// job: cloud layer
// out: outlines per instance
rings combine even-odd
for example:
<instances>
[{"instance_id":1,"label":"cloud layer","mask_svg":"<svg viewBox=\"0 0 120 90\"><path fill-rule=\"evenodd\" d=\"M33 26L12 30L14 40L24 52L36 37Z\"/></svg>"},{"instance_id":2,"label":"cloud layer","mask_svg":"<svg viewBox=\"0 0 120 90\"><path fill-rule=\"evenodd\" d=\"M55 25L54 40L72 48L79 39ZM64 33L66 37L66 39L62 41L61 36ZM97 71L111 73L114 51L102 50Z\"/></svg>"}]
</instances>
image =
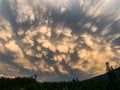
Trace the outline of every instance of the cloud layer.
<instances>
[{"instance_id":1,"label":"cloud layer","mask_svg":"<svg viewBox=\"0 0 120 90\"><path fill-rule=\"evenodd\" d=\"M4 74L10 76L22 76L31 75L34 73L38 75L38 80L42 81L63 80L70 80L75 77L79 77L80 80L95 76L101 74L105 72L105 61L109 61L111 65L115 67L119 67L120 61L119 62L120 56L119 58L120 52L120 24L119 0L109 1L111 0L74 0L32 0L0 0L0 62L1 66L0 70L1 74Z\"/></svg>"}]
</instances>

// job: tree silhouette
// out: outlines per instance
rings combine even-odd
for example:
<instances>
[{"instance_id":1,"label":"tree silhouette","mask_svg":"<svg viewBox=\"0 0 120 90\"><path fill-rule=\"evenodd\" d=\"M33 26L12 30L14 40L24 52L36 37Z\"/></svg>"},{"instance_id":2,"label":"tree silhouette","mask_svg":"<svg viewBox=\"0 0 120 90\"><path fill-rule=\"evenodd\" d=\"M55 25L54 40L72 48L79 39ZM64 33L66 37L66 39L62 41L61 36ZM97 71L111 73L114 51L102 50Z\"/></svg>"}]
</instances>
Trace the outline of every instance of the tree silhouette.
<instances>
[{"instance_id":1,"label":"tree silhouette","mask_svg":"<svg viewBox=\"0 0 120 90\"><path fill-rule=\"evenodd\" d=\"M108 72L112 71L111 70L109 63L110 62L106 62L106 71Z\"/></svg>"},{"instance_id":2,"label":"tree silhouette","mask_svg":"<svg viewBox=\"0 0 120 90\"><path fill-rule=\"evenodd\" d=\"M36 74L32 75L32 79L31 77L18 77L11 79L13 78L7 78L1 77L0 80L0 90L120 90L118 86L119 82L118 84L117 79L115 73L116 72L115 69L114 70L112 66L111 68L108 61L106 64L106 69L108 77L109 80L105 79L90 79L81 81L80 82L78 78L71 79L71 81L67 81L53 82L38 82L34 79L36 78L37 80L37 76ZM120 69L118 69L119 70L120 72ZM120 83L120 80L119 81Z\"/></svg>"},{"instance_id":3,"label":"tree silhouette","mask_svg":"<svg viewBox=\"0 0 120 90\"><path fill-rule=\"evenodd\" d=\"M118 85L118 81L116 75L116 74L112 66L110 68L109 62L106 62L106 68L108 79L110 83L111 90L120 90Z\"/></svg>"},{"instance_id":4,"label":"tree silhouette","mask_svg":"<svg viewBox=\"0 0 120 90\"><path fill-rule=\"evenodd\" d=\"M34 79L37 80L37 76L38 75L34 74Z\"/></svg>"}]
</instances>

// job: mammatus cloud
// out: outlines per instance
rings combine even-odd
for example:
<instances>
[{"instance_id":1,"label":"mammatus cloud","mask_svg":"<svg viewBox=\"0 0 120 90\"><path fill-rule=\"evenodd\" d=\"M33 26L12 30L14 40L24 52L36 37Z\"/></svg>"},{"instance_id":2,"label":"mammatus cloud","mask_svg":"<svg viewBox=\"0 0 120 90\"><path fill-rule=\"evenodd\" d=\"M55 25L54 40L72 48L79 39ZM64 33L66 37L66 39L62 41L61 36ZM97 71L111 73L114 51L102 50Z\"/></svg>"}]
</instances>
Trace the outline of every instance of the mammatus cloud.
<instances>
[{"instance_id":1,"label":"mammatus cloud","mask_svg":"<svg viewBox=\"0 0 120 90\"><path fill-rule=\"evenodd\" d=\"M13 57L15 58L13 62L21 66L26 69L31 70L36 70L36 68L31 64L33 63L29 62L30 61L26 59L21 49L15 42L16 41L9 41L8 44L5 44L5 48L12 53L13 53Z\"/></svg>"},{"instance_id":2,"label":"mammatus cloud","mask_svg":"<svg viewBox=\"0 0 120 90\"><path fill-rule=\"evenodd\" d=\"M103 73L105 70L105 68L98 68L100 67L104 67L105 60L106 61L110 62L113 66L117 65L118 64L114 61L108 59L107 57L112 58L116 56L112 51L110 44L107 43L109 42L104 42L106 43L102 44L102 40L103 42L102 38L100 41L100 37L98 38L96 37L95 39L94 37L87 34L83 35L82 36L84 40L84 42L83 43L87 45L89 48L90 49L83 48L79 50L78 51L77 53L80 60L71 66L73 66L73 68L76 68L87 72L91 74L92 72L92 74L96 74Z\"/></svg>"},{"instance_id":3,"label":"mammatus cloud","mask_svg":"<svg viewBox=\"0 0 120 90\"><path fill-rule=\"evenodd\" d=\"M120 63L119 61L120 49L119 38L120 34L119 27L120 22L119 19L119 13L115 10L119 10L119 6L115 4L120 2L117 0L113 1L107 0L106 1L102 0L75 0L77 1L69 0L33 0L0 0L0 12L3 14L0 14L0 61L1 67L0 71L4 74L19 76L24 75L30 75L34 73L38 74L38 80L42 81L61 80L69 80L74 77L79 77L79 79L85 79L92 76L101 74L105 72L105 62L108 61L113 67L118 67ZM108 9L112 9L111 13ZM112 8L110 6L110 5L115 6ZM11 58L5 58L9 56Z\"/></svg>"}]
</instances>

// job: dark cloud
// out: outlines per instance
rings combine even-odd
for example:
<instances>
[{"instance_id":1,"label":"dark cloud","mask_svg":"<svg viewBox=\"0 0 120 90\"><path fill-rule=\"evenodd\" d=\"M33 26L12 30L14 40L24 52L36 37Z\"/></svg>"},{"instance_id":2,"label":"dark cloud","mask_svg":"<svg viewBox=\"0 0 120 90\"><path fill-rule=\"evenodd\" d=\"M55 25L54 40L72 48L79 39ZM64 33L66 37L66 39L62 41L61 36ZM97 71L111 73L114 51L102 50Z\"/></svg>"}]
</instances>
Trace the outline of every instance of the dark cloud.
<instances>
[{"instance_id":1,"label":"dark cloud","mask_svg":"<svg viewBox=\"0 0 120 90\"><path fill-rule=\"evenodd\" d=\"M113 42L114 44L120 46L120 36L116 38Z\"/></svg>"}]
</instances>

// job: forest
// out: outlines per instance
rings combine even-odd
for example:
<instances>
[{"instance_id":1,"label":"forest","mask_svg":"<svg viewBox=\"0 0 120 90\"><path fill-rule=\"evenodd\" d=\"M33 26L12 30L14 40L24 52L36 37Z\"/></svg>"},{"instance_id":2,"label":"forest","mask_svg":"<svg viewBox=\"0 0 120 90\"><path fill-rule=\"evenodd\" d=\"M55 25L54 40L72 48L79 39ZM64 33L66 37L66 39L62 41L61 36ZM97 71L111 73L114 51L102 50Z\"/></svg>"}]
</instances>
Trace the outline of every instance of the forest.
<instances>
[{"instance_id":1,"label":"forest","mask_svg":"<svg viewBox=\"0 0 120 90\"><path fill-rule=\"evenodd\" d=\"M3 77L0 78L0 90L120 90L120 82L119 75L118 75L120 72L120 68L114 69L111 67L109 67L109 63L107 61L106 66L107 72L103 76L107 75L107 78L102 79L101 75L97 77L92 78L87 80L79 81L79 79L77 78L70 80L72 81L68 81L52 82L39 82L35 79L37 79L37 75L35 75L31 77L22 77L10 78L12 79Z\"/></svg>"}]
</instances>

